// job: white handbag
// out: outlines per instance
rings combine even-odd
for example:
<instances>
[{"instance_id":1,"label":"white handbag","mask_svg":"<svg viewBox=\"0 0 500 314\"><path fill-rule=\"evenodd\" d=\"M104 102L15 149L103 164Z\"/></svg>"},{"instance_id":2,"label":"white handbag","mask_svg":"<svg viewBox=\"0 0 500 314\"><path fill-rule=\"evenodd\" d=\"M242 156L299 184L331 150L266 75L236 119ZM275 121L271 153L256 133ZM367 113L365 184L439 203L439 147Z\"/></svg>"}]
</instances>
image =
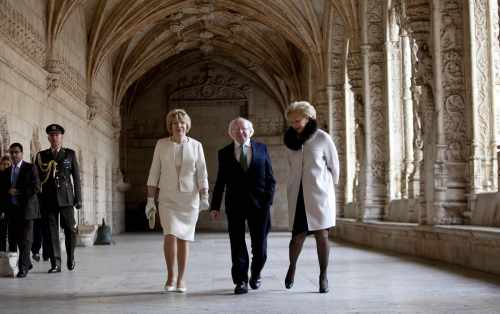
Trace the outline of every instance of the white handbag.
<instances>
[{"instance_id":1,"label":"white handbag","mask_svg":"<svg viewBox=\"0 0 500 314\"><path fill-rule=\"evenodd\" d=\"M18 266L18 253L16 252L0 252L0 277L15 277L19 271Z\"/></svg>"}]
</instances>

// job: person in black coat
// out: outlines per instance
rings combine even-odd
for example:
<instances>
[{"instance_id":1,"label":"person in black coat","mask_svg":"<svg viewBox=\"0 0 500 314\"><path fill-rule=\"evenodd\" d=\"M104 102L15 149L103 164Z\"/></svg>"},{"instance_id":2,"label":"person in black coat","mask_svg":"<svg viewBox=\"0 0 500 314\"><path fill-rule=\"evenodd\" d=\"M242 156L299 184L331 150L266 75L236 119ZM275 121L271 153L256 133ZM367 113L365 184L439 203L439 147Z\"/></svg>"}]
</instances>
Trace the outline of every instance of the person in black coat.
<instances>
[{"instance_id":1,"label":"person in black coat","mask_svg":"<svg viewBox=\"0 0 500 314\"><path fill-rule=\"evenodd\" d=\"M35 160L40 175L41 185L41 194L40 192L41 207L49 229L50 245L49 253L51 266L49 273L54 273L61 272L61 254L59 238L59 225L58 223L60 215L60 224L64 231L67 257L67 266L69 270L73 270L76 264L74 256L74 252L76 244L77 225L74 216L74 208L81 209L81 190L79 169L75 151L62 147L64 128L56 124L51 124L46 129L51 147L38 153Z\"/></svg>"},{"instance_id":2,"label":"person in black coat","mask_svg":"<svg viewBox=\"0 0 500 314\"><path fill-rule=\"evenodd\" d=\"M7 210L7 205L6 201L2 202L0 199L0 252L5 252L7 249L7 233L8 229ZM9 156L5 155L0 158L0 178L3 172L7 169L11 167L11 162ZM13 247L8 249L10 251L15 251L17 250Z\"/></svg>"},{"instance_id":3,"label":"person in black coat","mask_svg":"<svg viewBox=\"0 0 500 314\"><path fill-rule=\"evenodd\" d=\"M275 188L275 183L270 158L268 154L266 145L250 140L253 133L253 127L251 122L243 118L237 118L229 124L229 134L234 142L221 149L218 154L218 172L212 199L210 215L213 220L219 218L223 193L225 189L225 204L231 248L232 266L231 272L233 281L236 286L233 293L238 294L248 293L248 282L252 289L258 289L261 284L261 272L267 258L267 237L271 227L270 210L273 200ZM251 237L252 259L250 269L252 273L248 281L249 257L245 241L245 225L247 221Z\"/></svg>"},{"instance_id":4,"label":"person in black coat","mask_svg":"<svg viewBox=\"0 0 500 314\"><path fill-rule=\"evenodd\" d=\"M13 246L19 248L19 262L18 260L19 272L17 277L26 277L32 266L30 258L30 252L33 236L33 220L40 217L40 212L37 194L39 191L40 184L36 168L30 163L23 160L23 146L17 142L10 145L9 151L13 165L2 173L1 182L2 203L7 205L7 215L9 223L9 250Z\"/></svg>"}]
</instances>

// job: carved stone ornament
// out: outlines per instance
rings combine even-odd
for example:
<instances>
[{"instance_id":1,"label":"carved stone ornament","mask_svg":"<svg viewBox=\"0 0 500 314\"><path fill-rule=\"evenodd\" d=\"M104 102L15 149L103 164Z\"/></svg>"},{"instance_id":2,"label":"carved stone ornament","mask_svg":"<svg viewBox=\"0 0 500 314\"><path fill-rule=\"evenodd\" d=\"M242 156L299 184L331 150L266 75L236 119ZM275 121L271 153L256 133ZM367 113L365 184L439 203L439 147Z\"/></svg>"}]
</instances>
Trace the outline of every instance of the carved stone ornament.
<instances>
[{"instance_id":1,"label":"carved stone ornament","mask_svg":"<svg viewBox=\"0 0 500 314\"><path fill-rule=\"evenodd\" d=\"M49 96L52 95L55 90L58 89L61 83L61 78L62 70L58 60L52 59L48 60L46 68L48 72L47 79L47 89Z\"/></svg>"},{"instance_id":2,"label":"carved stone ornament","mask_svg":"<svg viewBox=\"0 0 500 314\"><path fill-rule=\"evenodd\" d=\"M99 108L99 101L97 96L90 94L87 98L87 120L89 123L93 121L95 118L98 112Z\"/></svg>"}]
</instances>

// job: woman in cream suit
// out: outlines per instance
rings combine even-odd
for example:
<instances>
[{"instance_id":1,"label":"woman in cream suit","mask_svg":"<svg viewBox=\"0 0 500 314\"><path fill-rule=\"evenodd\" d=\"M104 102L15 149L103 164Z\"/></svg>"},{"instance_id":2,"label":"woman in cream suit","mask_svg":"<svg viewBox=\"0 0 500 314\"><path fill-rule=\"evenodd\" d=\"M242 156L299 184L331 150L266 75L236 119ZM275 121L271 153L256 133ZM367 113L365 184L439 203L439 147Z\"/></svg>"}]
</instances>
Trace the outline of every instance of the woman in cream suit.
<instances>
[{"instance_id":1,"label":"woman in cream suit","mask_svg":"<svg viewBox=\"0 0 500 314\"><path fill-rule=\"evenodd\" d=\"M328 265L330 244L328 238L328 232L335 224L336 211L335 206L335 195L334 184L338 184L339 176L339 162L336 148L329 134L319 129L316 122L316 112L313 106L306 101L291 103L286 112L286 116L291 126L285 134L284 142L287 147L287 156L289 164L289 171L287 189L287 193L289 213L289 223L292 230L292 237L289 247L289 253L290 263L285 280L285 285L288 290L293 286L296 265L305 237L309 234L314 234L316 241L320 269L319 284L319 293L328 293L327 269Z\"/></svg>"},{"instance_id":2,"label":"woman in cream suit","mask_svg":"<svg viewBox=\"0 0 500 314\"><path fill-rule=\"evenodd\" d=\"M187 241L193 241L195 229L200 207L204 209L208 208L208 185L206 165L203 150L201 143L187 136L191 123L190 118L184 110L174 109L166 115L166 126L170 137L160 139L156 144L147 183L148 191L148 199L146 207L146 215L149 219L156 211L154 197L158 194L159 214L164 236L164 252L168 275L165 285L165 290L169 291L186 292L184 276L188 261L189 246ZM174 266L177 259L177 273L176 284L174 278Z\"/></svg>"}]
</instances>

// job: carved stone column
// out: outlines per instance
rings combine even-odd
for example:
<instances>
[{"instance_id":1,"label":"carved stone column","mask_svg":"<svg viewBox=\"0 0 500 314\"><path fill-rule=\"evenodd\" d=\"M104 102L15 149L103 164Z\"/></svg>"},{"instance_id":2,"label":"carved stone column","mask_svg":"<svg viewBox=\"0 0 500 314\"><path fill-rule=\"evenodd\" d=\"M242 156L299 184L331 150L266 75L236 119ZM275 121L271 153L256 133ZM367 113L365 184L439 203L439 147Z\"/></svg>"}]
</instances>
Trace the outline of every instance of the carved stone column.
<instances>
[{"instance_id":1,"label":"carved stone column","mask_svg":"<svg viewBox=\"0 0 500 314\"><path fill-rule=\"evenodd\" d=\"M417 215L419 224L428 224L427 209L427 204L432 203L433 189L433 147L435 139L434 117L433 74L433 66L431 46L431 0L406 0L406 16L411 38L412 81L413 119L413 130L414 138L413 142L414 160L413 171L410 176L408 193L409 199L409 210L412 215Z\"/></svg>"},{"instance_id":2,"label":"carved stone column","mask_svg":"<svg viewBox=\"0 0 500 314\"><path fill-rule=\"evenodd\" d=\"M408 20L406 10L406 1L402 1L401 15L402 23L401 33L402 83L402 90L401 101L403 105L403 116L404 134L403 141L404 149L402 183L402 198L408 199L410 196L410 177L415 172L414 153L414 148L413 144L414 140L413 112L412 87L412 65L410 39L408 32ZM412 221L416 220L416 213L409 207L409 220Z\"/></svg>"},{"instance_id":3,"label":"carved stone column","mask_svg":"<svg viewBox=\"0 0 500 314\"><path fill-rule=\"evenodd\" d=\"M328 98L331 110L330 119L330 124L331 134L339 155L340 169L340 174L339 183L336 187L336 201L337 217L344 217L344 208L346 201L346 192L348 172L347 166L348 154L347 140L346 105L345 89L346 77L346 55L347 43L344 22L340 14L335 14L333 30L331 41L331 49L329 57L330 71L330 84L327 88Z\"/></svg>"},{"instance_id":4,"label":"carved stone column","mask_svg":"<svg viewBox=\"0 0 500 314\"><path fill-rule=\"evenodd\" d=\"M345 86L346 91L350 90L350 95L352 99L346 99L346 102L352 102L352 107L349 111L353 113L353 129L348 132L354 134L354 141L353 145L354 155L354 176L352 184L352 205L355 212L355 218L361 221L363 212L365 196L365 171L362 171L365 164L365 152L364 109L362 91L362 79L363 75L362 68L361 55L359 51L350 51L348 55L347 65L348 77L349 82Z\"/></svg>"},{"instance_id":5,"label":"carved stone column","mask_svg":"<svg viewBox=\"0 0 500 314\"><path fill-rule=\"evenodd\" d=\"M464 222L464 216L467 206L467 200L466 196L468 188L467 167L467 129L465 107L464 59L463 28L464 14L463 1L457 0L442 1L438 0L433 0L433 35L434 99L436 106L436 137L437 141L433 155L434 163L432 171L434 178L434 189L432 202L427 202L428 217L431 224L460 224Z\"/></svg>"},{"instance_id":6,"label":"carved stone column","mask_svg":"<svg viewBox=\"0 0 500 314\"><path fill-rule=\"evenodd\" d=\"M469 209L473 207L472 203L478 193L496 191L498 187L496 177L497 179L496 128L496 69L495 62L499 61L494 52L498 53L498 5L497 0L468 0L468 8L470 44L470 63L468 86L470 92L468 102L472 104L471 116L472 134L472 145L469 158L470 182ZM466 211L465 216L470 219L471 213Z\"/></svg>"},{"instance_id":7,"label":"carved stone column","mask_svg":"<svg viewBox=\"0 0 500 314\"><path fill-rule=\"evenodd\" d=\"M384 79L384 52L383 48L384 38L384 0L362 0L361 5L362 19L362 42L363 78L363 96L365 107L365 129L366 133L365 142L365 164L363 168L366 178L366 186L365 203L362 216L363 220L379 219L383 217L386 203L386 174L387 146L386 142L387 136L387 120L384 102L384 92L385 88Z\"/></svg>"},{"instance_id":8,"label":"carved stone column","mask_svg":"<svg viewBox=\"0 0 500 314\"><path fill-rule=\"evenodd\" d=\"M385 16L386 23L385 36L385 76L386 86L385 90L387 126L387 150L388 160L386 164L387 200L386 204L388 208L389 202L395 199L401 199L402 195L403 185L406 192L406 185L402 181L406 169L403 162L404 150L403 142L405 134L402 117L403 117L403 109L401 97L402 91L402 62L400 38L400 6L395 4L390 9L386 10L387 16ZM388 215L388 210L386 210L384 215Z\"/></svg>"}]
</instances>

